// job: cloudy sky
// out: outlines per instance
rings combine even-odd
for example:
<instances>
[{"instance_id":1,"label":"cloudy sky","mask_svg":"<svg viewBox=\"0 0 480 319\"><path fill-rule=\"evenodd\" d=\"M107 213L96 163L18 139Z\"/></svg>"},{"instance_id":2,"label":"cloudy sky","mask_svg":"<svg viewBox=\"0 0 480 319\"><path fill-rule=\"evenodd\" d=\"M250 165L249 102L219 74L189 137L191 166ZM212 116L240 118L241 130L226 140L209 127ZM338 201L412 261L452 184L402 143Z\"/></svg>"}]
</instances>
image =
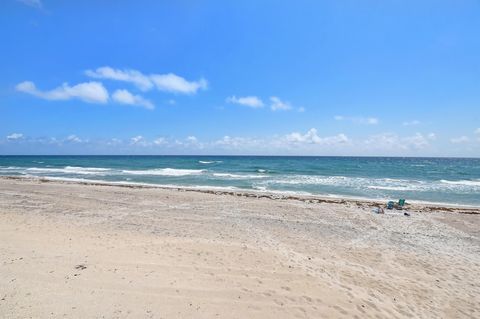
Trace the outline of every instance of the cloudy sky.
<instances>
[{"instance_id":1,"label":"cloudy sky","mask_svg":"<svg viewBox=\"0 0 480 319\"><path fill-rule=\"evenodd\" d=\"M0 154L239 154L280 155L480 156L480 2L474 0L372 1L335 0L327 1L107 1L5 0L0 3Z\"/></svg>"}]
</instances>

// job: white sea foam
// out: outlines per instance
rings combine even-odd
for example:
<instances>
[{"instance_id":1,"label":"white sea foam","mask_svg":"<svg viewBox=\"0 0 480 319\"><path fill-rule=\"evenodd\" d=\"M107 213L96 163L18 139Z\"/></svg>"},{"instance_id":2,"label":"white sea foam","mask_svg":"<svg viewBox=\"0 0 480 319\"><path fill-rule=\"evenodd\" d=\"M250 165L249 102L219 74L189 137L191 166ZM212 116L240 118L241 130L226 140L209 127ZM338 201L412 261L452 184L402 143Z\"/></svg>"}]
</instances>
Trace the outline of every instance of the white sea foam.
<instances>
[{"instance_id":1,"label":"white sea foam","mask_svg":"<svg viewBox=\"0 0 480 319\"><path fill-rule=\"evenodd\" d=\"M201 174L205 171L204 170L192 169L179 169L167 168L163 168L161 169L139 170L122 170L121 172L125 174L138 175L148 175L169 176L180 176L197 175Z\"/></svg>"},{"instance_id":2,"label":"white sea foam","mask_svg":"<svg viewBox=\"0 0 480 319\"><path fill-rule=\"evenodd\" d=\"M272 182L277 184L298 185L318 185L341 186L350 186L358 184L361 182L364 183L369 181L365 178L360 178L340 176L326 176L304 175L294 175L292 176L284 176L280 179L272 180Z\"/></svg>"},{"instance_id":3,"label":"white sea foam","mask_svg":"<svg viewBox=\"0 0 480 319\"><path fill-rule=\"evenodd\" d=\"M480 180L461 180L453 181L445 180L441 180L440 182L445 184L456 185L462 185L467 186L480 187Z\"/></svg>"},{"instance_id":4,"label":"white sea foam","mask_svg":"<svg viewBox=\"0 0 480 319\"><path fill-rule=\"evenodd\" d=\"M372 189L382 190L397 191L411 191L418 190L418 188L417 187L399 186L381 186L369 185L371 186L367 186L367 188Z\"/></svg>"},{"instance_id":5,"label":"white sea foam","mask_svg":"<svg viewBox=\"0 0 480 319\"><path fill-rule=\"evenodd\" d=\"M82 167L70 166L66 166L65 169L70 170L76 170L93 171L107 171L111 170L110 168L106 168L90 167Z\"/></svg>"},{"instance_id":6,"label":"white sea foam","mask_svg":"<svg viewBox=\"0 0 480 319\"><path fill-rule=\"evenodd\" d=\"M45 168L32 167L25 170L27 172L40 174L44 173L48 174L49 173L61 173L65 174L84 175L98 175L102 176L107 174L106 173L111 170L106 168L86 167L79 167L67 166L63 168L51 168L43 167Z\"/></svg>"},{"instance_id":7,"label":"white sea foam","mask_svg":"<svg viewBox=\"0 0 480 319\"><path fill-rule=\"evenodd\" d=\"M9 167L0 167L0 170L22 170L26 168L21 167L11 166L7 166Z\"/></svg>"},{"instance_id":8,"label":"white sea foam","mask_svg":"<svg viewBox=\"0 0 480 319\"><path fill-rule=\"evenodd\" d=\"M218 177L224 178L239 179L253 179L264 178L268 176L260 175L242 174L221 173L213 173L213 176Z\"/></svg>"},{"instance_id":9,"label":"white sea foam","mask_svg":"<svg viewBox=\"0 0 480 319\"><path fill-rule=\"evenodd\" d=\"M233 191L239 192L267 194L292 195L329 197L339 199L374 200L385 200L390 199L380 194L371 196L357 196L323 193L313 193L302 191L280 190L273 190L266 187L265 186L253 185L253 189L238 188L233 186L218 186L196 185L155 184L150 183L119 181L110 181L94 179L81 178L63 177L44 176L40 178L50 180L67 181L74 182L100 184L109 185L142 186L149 187L170 188L192 190ZM433 201L417 200L411 200L407 200L411 203L433 204L440 205L454 206L473 207L480 207L477 205L468 205L449 201L449 203ZM35 178L35 179L41 176L27 174L25 177Z\"/></svg>"},{"instance_id":10,"label":"white sea foam","mask_svg":"<svg viewBox=\"0 0 480 319\"><path fill-rule=\"evenodd\" d=\"M480 189L480 180L466 180L450 181L446 180L434 181L426 181L399 179L385 178L350 177L342 176L327 176L299 175L287 176L283 175L277 179L271 179L260 182L260 186L275 185L291 185L297 187L308 186L306 187L317 186L335 187L346 188L351 188L359 190L369 189L373 191L394 191L399 192L403 191L418 192L442 192L465 193L465 194L478 192Z\"/></svg>"}]
</instances>

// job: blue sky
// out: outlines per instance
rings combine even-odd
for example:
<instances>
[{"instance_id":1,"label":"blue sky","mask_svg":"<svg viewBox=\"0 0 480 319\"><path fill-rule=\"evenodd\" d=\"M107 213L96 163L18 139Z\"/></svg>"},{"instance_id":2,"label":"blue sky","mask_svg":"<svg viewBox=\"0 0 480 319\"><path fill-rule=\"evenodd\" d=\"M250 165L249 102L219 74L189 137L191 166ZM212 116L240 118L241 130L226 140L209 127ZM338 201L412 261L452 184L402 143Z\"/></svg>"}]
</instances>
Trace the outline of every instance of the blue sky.
<instances>
[{"instance_id":1,"label":"blue sky","mask_svg":"<svg viewBox=\"0 0 480 319\"><path fill-rule=\"evenodd\" d=\"M461 156L480 157L480 3L474 0L428 1L211 1L91 1L7 0L0 3L0 70L0 154L212 154L335 155Z\"/></svg>"}]
</instances>

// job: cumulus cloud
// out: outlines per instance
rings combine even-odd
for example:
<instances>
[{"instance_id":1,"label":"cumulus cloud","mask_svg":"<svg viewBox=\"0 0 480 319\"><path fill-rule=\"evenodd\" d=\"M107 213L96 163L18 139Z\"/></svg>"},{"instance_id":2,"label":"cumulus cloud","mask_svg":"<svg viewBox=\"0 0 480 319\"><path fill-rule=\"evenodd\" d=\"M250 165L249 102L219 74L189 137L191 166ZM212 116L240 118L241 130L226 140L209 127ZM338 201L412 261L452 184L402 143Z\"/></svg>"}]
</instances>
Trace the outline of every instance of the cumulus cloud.
<instances>
[{"instance_id":1,"label":"cumulus cloud","mask_svg":"<svg viewBox=\"0 0 480 319\"><path fill-rule=\"evenodd\" d=\"M129 82L137 86L140 90L145 91L152 89L154 85L153 84L149 77L136 70L126 69L124 70L114 69L110 67L101 67L94 70L88 70L84 72L87 76L99 79L107 79L120 81Z\"/></svg>"},{"instance_id":2,"label":"cumulus cloud","mask_svg":"<svg viewBox=\"0 0 480 319\"><path fill-rule=\"evenodd\" d=\"M312 128L304 134L296 132L291 133L285 136L288 142L295 143L318 144L325 145L343 144L349 142L348 137L342 133L334 136L324 137L319 137L317 130L318 129Z\"/></svg>"},{"instance_id":3,"label":"cumulus cloud","mask_svg":"<svg viewBox=\"0 0 480 319\"><path fill-rule=\"evenodd\" d=\"M281 99L275 96L271 96L273 97L270 97L271 104L270 106L272 111L283 110L291 110L292 108L292 107L289 102L282 101Z\"/></svg>"},{"instance_id":4,"label":"cumulus cloud","mask_svg":"<svg viewBox=\"0 0 480 319\"><path fill-rule=\"evenodd\" d=\"M124 142L120 139L116 138L112 138L106 141L105 142L106 145L111 146L117 146L122 144Z\"/></svg>"},{"instance_id":5,"label":"cumulus cloud","mask_svg":"<svg viewBox=\"0 0 480 319\"><path fill-rule=\"evenodd\" d=\"M194 136L189 136L185 139L189 142L192 143L197 143L198 141L198 139Z\"/></svg>"},{"instance_id":6,"label":"cumulus cloud","mask_svg":"<svg viewBox=\"0 0 480 319\"><path fill-rule=\"evenodd\" d=\"M25 81L20 83L15 87L17 91L29 94L47 100L68 100L76 98L89 103L107 103L109 96L108 92L101 82L88 82L82 83L72 86L66 83L50 91L42 91L37 88L33 82L29 81Z\"/></svg>"},{"instance_id":7,"label":"cumulus cloud","mask_svg":"<svg viewBox=\"0 0 480 319\"><path fill-rule=\"evenodd\" d=\"M264 141L253 138L241 137L232 137L227 135L222 138L211 143L215 146L219 146L223 148L230 149L237 149L241 150L246 149L253 149L263 144L265 146Z\"/></svg>"},{"instance_id":8,"label":"cumulus cloud","mask_svg":"<svg viewBox=\"0 0 480 319\"><path fill-rule=\"evenodd\" d=\"M73 134L65 138L46 137L36 138L30 137L26 138L20 133L12 133L0 143L9 143L14 146L13 140L19 140L22 144L29 143L35 143L57 147L64 145L77 143L78 149L89 150L103 147L123 153L127 152L147 154L161 153L178 154L210 154L217 153L230 154L287 155L389 155L393 156L420 155L424 156L436 151L436 146L433 142L436 138L435 133L416 133L411 135L403 136L392 133L386 133L374 135L364 138L352 138L342 133L322 136L316 128L303 131L296 131L286 134L255 137L243 136L232 136L226 135L219 139L203 140L191 135L180 139L160 137L150 139L139 135L124 140L113 138L92 140L82 139ZM469 141L474 141L472 136ZM468 143L462 146L468 147Z\"/></svg>"},{"instance_id":9,"label":"cumulus cloud","mask_svg":"<svg viewBox=\"0 0 480 319\"><path fill-rule=\"evenodd\" d=\"M163 137L158 137L160 138L156 138L153 142L154 145L161 145L166 144L169 142Z\"/></svg>"},{"instance_id":10,"label":"cumulus cloud","mask_svg":"<svg viewBox=\"0 0 480 319\"><path fill-rule=\"evenodd\" d=\"M39 0L17 0L17 1L26 5L34 8L41 9L43 6L42 2Z\"/></svg>"},{"instance_id":11,"label":"cumulus cloud","mask_svg":"<svg viewBox=\"0 0 480 319\"><path fill-rule=\"evenodd\" d=\"M411 136L401 137L396 134L392 133L384 133L369 137L363 144L365 145L367 149L378 149L386 151L390 150L395 151L402 150L417 149L417 150L426 148L426 147L430 146L431 142L436 139L436 135L434 133L430 133L426 135L419 133L417 133Z\"/></svg>"},{"instance_id":12,"label":"cumulus cloud","mask_svg":"<svg viewBox=\"0 0 480 319\"><path fill-rule=\"evenodd\" d=\"M157 88L157 89L161 91L165 91L173 93L190 94L195 94L199 89L206 90L208 86L208 82L203 78L197 81L189 81L183 78L172 73L167 74L155 74L150 76L151 79Z\"/></svg>"},{"instance_id":13,"label":"cumulus cloud","mask_svg":"<svg viewBox=\"0 0 480 319\"><path fill-rule=\"evenodd\" d=\"M262 100L256 96L249 96L241 97L231 96L226 99L227 104L228 103L237 104L250 107L253 108L261 108L265 105L264 104Z\"/></svg>"},{"instance_id":14,"label":"cumulus cloud","mask_svg":"<svg viewBox=\"0 0 480 319\"><path fill-rule=\"evenodd\" d=\"M384 134L379 134L369 137L364 143L368 146L372 146L375 148L388 148L386 149L394 148L397 146L400 148L405 149L404 145L399 143L399 138L396 134L390 133L382 133Z\"/></svg>"},{"instance_id":15,"label":"cumulus cloud","mask_svg":"<svg viewBox=\"0 0 480 319\"><path fill-rule=\"evenodd\" d=\"M155 86L159 91L164 91L172 93L187 94L194 94L199 90L205 90L208 86L208 82L203 78L196 81L189 81L182 77L172 73L164 74L156 74L146 75L137 70L127 69L121 70L106 66L98 68L95 70L89 70L85 71L86 75L94 78L103 79L107 79L128 82L133 84L143 91L151 90Z\"/></svg>"},{"instance_id":16,"label":"cumulus cloud","mask_svg":"<svg viewBox=\"0 0 480 319\"><path fill-rule=\"evenodd\" d=\"M12 141L19 140L24 138L24 135L21 133L13 133L11 134L6 137L8 139L6 140Z\"/></svg>"},{"instance_id":17,"label":"cumulus cloud","mask_svg":"<svg viewBox=\"0 0 480 319\"><path fill-rule=\"evenodd\" d=\"M73 143L80 143L83 141L80 138L75 135L69 135L65 140L65 141Z\"/></svg>"},{"instance_id":18,"label":"cumulus cloud","mask_svg":"<svg viewBox=\"0 0 480 319\"><path fill-rule=\"evenodd\" d=\"M415 135L408 137L403 138L402 141L403 141L409 145L411 145L413 148L420 149L424 148L430 145L430 141L435 139L435 135L431 133L426 136L420 133L416 133Z\"/></svg>"},{"instance_id":19,"label":"cumulus cloud","mask_svg":"<svg viewBox=\"0 0 480 319\"><path fill-rule=\"evenodd\" d=\"M123 90L116 90L112 95L112 99L117 102L123 104L138 106L140 106L150 110L154 110L154 106L153 103L139 95L135 95L131 93L127 90L121 89Z\"/></svg>"},{"instance_id":20,"label":"cumulus cloud","mask_svg":"<svg viewBox=\"0 0 480 319\"><path fill-rule=\"evenodd\" d=\"M134 137L133 136L130 140L130 143L133 145L145 145L146 142L143 136L139 135Z\"/></svg>"},{"instance_id":21,"label":"cumulus cloud","mask_svg":"<svg viewBox=\"0 0 480 319\"><path fill-rule=\"evenodd\" d=\"M459 136L461 137L452 138L451 137L450 142L454 144L459 144L468 142L471 140L466 136Z\"/></svg>"},{"instance_id":22,"label":"cumulus cloud","mask_svg":"<svg viewBox=\"0 0 480 319\"><path fill-rule=\"evenodd\" d=\"M379 119L375 117L348 117L340 115L337 115L333 118L337 121L350 121L357 124L374 125L378 124L379 123Z\"/></svg>"}]
</instances>

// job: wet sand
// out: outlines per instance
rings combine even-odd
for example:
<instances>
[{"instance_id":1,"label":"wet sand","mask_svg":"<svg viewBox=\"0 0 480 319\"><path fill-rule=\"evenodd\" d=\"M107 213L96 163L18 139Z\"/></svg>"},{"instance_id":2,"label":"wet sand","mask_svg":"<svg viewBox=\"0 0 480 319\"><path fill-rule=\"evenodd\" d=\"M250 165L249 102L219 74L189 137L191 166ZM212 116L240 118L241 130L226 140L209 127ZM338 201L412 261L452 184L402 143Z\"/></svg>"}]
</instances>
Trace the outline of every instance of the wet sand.
<instances>
[{"instance_id":1,"label":"wet sand","mask_svg":"<svg viewBox=\"0 0 480 319\"><path fill-rule=\"evenodd\" d=\"M374 202L226 192L133 187L7 178L0 178L0 318L99 318L355 318L479 318L480 314L480 218L479 209L416 205L408 206L409 218L398 211L380 215L371 212Z\"/></svg>"}]
</instances>

